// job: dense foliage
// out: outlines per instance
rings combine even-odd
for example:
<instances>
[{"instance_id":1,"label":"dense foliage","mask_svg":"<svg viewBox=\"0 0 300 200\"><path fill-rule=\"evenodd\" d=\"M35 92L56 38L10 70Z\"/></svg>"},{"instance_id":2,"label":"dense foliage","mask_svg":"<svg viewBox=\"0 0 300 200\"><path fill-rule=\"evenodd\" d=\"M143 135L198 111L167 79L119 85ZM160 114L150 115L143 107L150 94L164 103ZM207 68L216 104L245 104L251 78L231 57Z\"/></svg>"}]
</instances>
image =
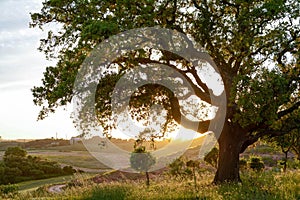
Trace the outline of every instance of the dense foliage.
<instances>
[{"instance_id":1,"label":"dense foliage","mask_svg":"<svg viewBox=\"0 0 300 200\"><path fill-rule=\"evenodd\" d=\"M72 174L76 171L70 166L67 166L63 168L57 163L52 161L44 160L39 157L28 155L27 157L27 152L19 147L9 147L5 152L3 159L3 162L0 162L0 184L7 184L16 183L27 180L32 180L58 176Z\"/></svg>"},{"instance_id":2,"label":"dense foliage","mask_svg":"<svg viewBox=\"0 0 300 200\"><path fill-rule=\"evenodd\" d=\"M74 95L73 90L74 81L82 63L96 45L113 35L129 29L153 26L158 26L171 29L191 36L204 47L215 63L223 81L224 89L222 95L226 94L227 101L224 127L219 139L219 151L218 168L214 182L240 181L238 164L239 160L239 154L260 138L265 136L272 137L287 134L294 129L299 129L300 103L299 96L300 62L300 28L299 24L300 14L300 2L296 0L187 0L112 0L46 0L40 13L31 13L32 21L31 26L41 28L52 23L58 23L61 27L58 32L49 31L47 38L41 40L40 50L44 52L48 58L58 58L57 66L48 66L45 72L42 86L33 88L34 101L36 105L43 106L38 118L42 119L58 107L69 103ZM96 96L96 110L99 124L103 126L106 133L115 125L112 121L111 102L111 95L115 85L121 76L138 64L161 63L177 71L189 81L195 91L196 97L209 104L211 100L220 96L211 93L211 89L199 73L201 69L198 63L191 63L179 56L163 50L146 47L137 51L124 53L109 66L100 66L104 69L110 69L110 73L102 74ZM147 110L154 104L160 104L167 113L165 123L161 130L163 133L169 130L167 125L181 124L182 116L193 115L194 121L183 118L191 123L199 122L198 130L199 134L207 131L210 120L199 117L201 110L197 105L193 105L194 111L184 110L180 103L189 97L175 98L173 93L158 85L150 84L138 89L132 98L130 112L136 119L147 118ZM162 54L157 60L152 58L158 51Z\"/></svg>"},{"instance_id":3,"label":"dense foliage","mask_svg":"<svg viewBox=\"0 0 300 200\"><path fill-rule=\"evenodd\" d=\"M219 151L215 146L211 151L206 154L204 158L204 161L208 163L214 167L217 168L218 157Z\"/></svg>"}]
</instances>

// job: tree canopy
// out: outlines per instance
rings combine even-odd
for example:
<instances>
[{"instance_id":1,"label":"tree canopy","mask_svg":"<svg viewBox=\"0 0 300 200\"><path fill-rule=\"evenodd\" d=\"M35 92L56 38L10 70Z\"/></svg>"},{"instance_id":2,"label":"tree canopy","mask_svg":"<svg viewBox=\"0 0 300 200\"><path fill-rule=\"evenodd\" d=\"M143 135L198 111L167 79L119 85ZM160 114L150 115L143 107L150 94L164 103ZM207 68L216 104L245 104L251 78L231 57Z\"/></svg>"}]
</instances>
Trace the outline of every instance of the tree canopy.
<instances>
[{"instance_id":1,"label":"tree canopy","mask_svg":"<svg viewBox=\"0 0 300 200\"><path fill-rule=\"evenodd\" d=\"M215 182L232 181L239 181L238 162L239 154L260 138L267 136L271 137L289 133L293 129L299 129L300 119L299 108L300 48L300 2L296 0L257 0L253 1L243 0L159 0L109 0L46 0L40 13L31 13L32 20L31 27L38 27L42 28L48 24L55 23L59 24L61 28L57 31L49 31L47 38L41 40L40 51L44 52L49 59L58 58L57 66L49 66L44 74L43 86L33 87L34 103L43 107L38 118L42 119L58 107L69 103L74 95L73 90L73 85L81 65L90 52L100 43L111 36L130 29L157 26L174 30L190 36L204 48L216 65L222 79L227 100L225 124L222 132L218 140L220 149L218 165ZM182 57L161 49L144 48L123 54L107 68L116 69L113 73L104 74L99 82L96 99L96 108L99 121L101 125L109 127L110 112L111 106L110 96L116 83L124 73L138 64L161 63L176 70L189 81L195 92L196 97L207 103L211 103L213 97L207 84L199 74L200 68ZM187 113L181 110L179 101L172 92L159 85L151 84L139 88L131 99L131 110L132 116L143 117L150 106L160 103L167 112L166 124L182 124L181 117ZM199 122L198 132L202 133L208 130L209 119L204 119L196 115L202 111L196 108L193 115ZM152 57L159 51L161 56L156 60Z\"/></svg>"},{"instance_id":2,"label":"tree canopy","mask_svg":"<svg viewBox=\"0 0 300 200\"><path fill-rule=\"evenodd\" d=\"M24 181L40 179L72 174L76 172L71 166L66 166L62 168L57 162L45 160L39 157L28 155L27 157L27 151L17 146L18 147L8 147L4 154L3 158L3 162L0 160L0 184L7 184L16 183Z\"/></svg>"}]
</instances>

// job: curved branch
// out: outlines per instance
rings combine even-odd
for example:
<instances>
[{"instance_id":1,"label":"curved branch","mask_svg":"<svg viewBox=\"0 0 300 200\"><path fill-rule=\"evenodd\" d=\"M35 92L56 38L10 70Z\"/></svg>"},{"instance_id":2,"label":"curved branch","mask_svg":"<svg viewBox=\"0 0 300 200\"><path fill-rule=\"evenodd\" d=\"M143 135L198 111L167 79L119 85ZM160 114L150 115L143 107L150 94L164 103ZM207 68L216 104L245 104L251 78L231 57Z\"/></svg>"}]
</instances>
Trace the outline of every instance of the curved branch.
<instances>
[{"instance_id":1,"label":"curved branch","mask_svg":"<svg viewBox=\"0 0 300 200\"><path fill-rule=\"evenodd\" d=\"M279 119L284 116L291 113L295 110L299 108L300 106L300 101L296 103L291 107L285 110L278 112L277 115Z\"/></svg>"},{"instance_id":2,"label":"curved branch","mask_svg":"<svg viewBox=\"0 0 300 200\"><path fill-rule=\"evenodd\" d=\"M196 96L200 98L202 100L206 102L211 104L211 98L209 93L205 92L204 92L198 87L193 82L186 74L186 71L183 71L179 69L175 66L167 63L162 63L158 61L152 60L148 58L136 58L137 61L139 61L139 63L144 64L154 63L167 65L168 66L172 68L181 74L189 83L194 91Z\"/></svg>"},{"instance_id":3,"label":"curved branch","mask_svg":"<svg viewBox=\"0 0 300 200\"><path fill-rule=\"evenodd\" d=\"M188 129L193 129L193 131L197 126L197 130L194 131L196 131L200 133L204 133L208 131L210 120L202 121L193 121L188 119L184 116L181 114L179 102L177 98L176 97L172 97L170 100L171 106L171 110L173 118L177 123Z\"/></svg>"},{"instance_id":4,"label":"curved branch","mask_svg":"<svg viewBox=\"0 0 300 200\"><path fill-rule=\"evenodd\" d=\"M196 81L199 86L207 93L209 93L209 89L207 85L200 79L197 73L197 71L195 67L192 68L188 71L192 74Z\"/></svg>"}]
</instances>

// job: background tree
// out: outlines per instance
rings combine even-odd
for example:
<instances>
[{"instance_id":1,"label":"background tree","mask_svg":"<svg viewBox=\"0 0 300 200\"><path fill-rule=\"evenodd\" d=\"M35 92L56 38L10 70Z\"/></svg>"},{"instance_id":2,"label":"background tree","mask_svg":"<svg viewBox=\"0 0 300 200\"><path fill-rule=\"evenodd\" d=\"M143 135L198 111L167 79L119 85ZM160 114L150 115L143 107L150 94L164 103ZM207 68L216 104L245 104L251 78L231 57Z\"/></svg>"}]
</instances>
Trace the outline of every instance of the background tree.
<instances>
[{"instance_id":1,"label":"background tree","mask_svg":"<svg viewBox=\"0 0 300 200\"><path fill-rule=\"evenodd\" d=\"M4 152L3 162L0 162L0 184L8 184L15 183L28 180L32 180L52 177L72 174L76 172L71 166L66 166L62 169L60 165L56 162L41 159L40 157L33 156L29 155L27 156L27 151L19 147L10 147Z\"/></svg>"},{"instance_id":2,"label":"background tree","mask_svg":"<svg viewBox=\"0 0 300 200\"><path fill-rule=\"evenodd\" d=\"M27 153L25 150L19 147L10 147L5 151L3 159L4 163L7 167L16 167L21 166L24 161L25 161Z\"/></svg>"},{"instance_id":3,"label":"background tree","mask_svg":"<svg viewBox=\"0 0 300 200\"><path fill-rule=\"evenodd\" d=\"M40 50L44 52L48 58L58 58L56 66L48 66L44 74L43 86L33 88L34 103L43 107L38 118L42 119L55 110L56 107L66 105L73 97L72 87L76 76L82 62L93 48L99 43L110 36L130 29L157 25L191 35L203 46L216 64L224 84L224 91L228 102L224 127L218 140L219 146L218 167L214 181L216 183L228 181L240 181L239 170L239 154L259 139L267 135L271 137L285 134L299 125L299 79L300 75L299 58L300 54L299 27L300 4L298 0L258 0L254 1L242 0L172 0L164 0L160 1L150 0L116 0L112 1L82 0L45 0L41 12L31 14L32 20L31 27L42 27L50 23L57 23L61 25L61 29L56 33L50 30L47 38L41 40ZM207 103L211 103L211 98L218 98L210 95L210 89L198 73L200 69L193 63L188 63L181 57L160 49L161 56L158 60L151 59L155 49L146 48L139 51L126 53L108 67L114 69L118 64L116 74L110 73L103 76L98 86L96 107L99 122L108 133L110 125L111 114L110 110L111 106L110 95L116 82L128 69L133 68L136 64L159 63L165 64L181 73L190 83L195 91L198 98ZM169 91L158 85L150 84L139 89L131 99L131 112L133 116L145 117L147 109L156 103L160 103L168 113L166 123L182 124L181 120L188 112L181 109L179 104L182 99L178 99ZM209 121L197 116L202 110L195 109L193 113L199 121L198 133L207 131ZM293 124L288 129L282 130L272 124L278 121L284 124ZM296 123L290 123L291 119Z\"/></svg>"},{"instance_id":4,"label":"background tree","mask_svg":"<svg viewBox=\"0 0 300 200\"><path fill-rule=\"evenodd\" d=\"M268 139L270 140L268 141L276 147L280 148L281 152L284 153L285 157L284 157L283 161L284 169L283 167L284 172L286 171L288 158L288 153L292 151L294 149L298 149L300 144L300 133L299 129L295 129L290 132L290 133ZM296 153L297 158L299 158L299 156L296 151L295 153Z\"/></svg>"},{"instance_id":5,"label":"background tree","mask_svg":"<svg viewBox=\"0 0 300 200\"><path fill-rule=\"evenodd\" d=\"M208 163L212 166L216 168L217 168L218 158L219 151L217 147L214 147L211 151L206 154L204 158L204 161Z\"/></svg>"},{"instance_id":6,"label":"background tree","mask_svg":"<svg viewBox=\"0 0 300 200\"><path fill-rule=\"evenodd\" d=\"M130 161L131 167L137 171L142 172L144 172L146 175L146 185L149 186L150 184L149 172L148 172L151 167L152 166L154 165L156 161L154 157L149 153L151 152L146 152L145 146L140 146L136 148L135 148L132 154L131 153Z\"/></svg>"},{"instance_id":7,"label":"background tree","mask_svg":"<svg viewBox=\"0 0 300 200\"><path fill-rule=\"evenodd\" d=\"M0 162L0 183L3 183L4 181L5 170L5 166L3 162Z\"/></svg>"},{"instance_id":8,"label":"background tree","mask_svg":"<svg viewBox=\"0 0 300 200\"><path fill-rule=\"evenodd\" d=\"M187 167L191 169L192 174L194 182L194 187L196 193L198 191L197 188L198 190L197 185L197 178L196 171L200 169L199 168L200 162L198 160L194 161L195 160L189 160L186 164Z\"/></svg>"}]
</instances>

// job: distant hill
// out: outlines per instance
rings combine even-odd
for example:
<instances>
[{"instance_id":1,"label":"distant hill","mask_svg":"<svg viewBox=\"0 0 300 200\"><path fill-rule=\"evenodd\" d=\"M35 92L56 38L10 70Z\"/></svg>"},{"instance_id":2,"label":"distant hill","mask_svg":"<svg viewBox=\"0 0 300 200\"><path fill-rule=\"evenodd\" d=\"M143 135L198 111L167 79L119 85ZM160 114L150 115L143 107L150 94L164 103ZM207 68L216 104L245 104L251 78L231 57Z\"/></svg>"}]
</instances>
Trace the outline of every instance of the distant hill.
<instances>
[{"instance_id":1,"label":"distant hill","mask_svg":"<svg viewBox=\"0 0 300 200\"><path fill-rule=\"evenodd\" d=\"M20 142L15 141L1 140L0 143L0 151L4 151L9 147L21 146L22 143Z\"/></svg>"},{"instance_id":2,"label":"distant hill","mask_svg":"<svg viewBox=\"0 0 300 200\"><path fill-rule=\"evenodd\" d=\"M45 149L63 151L86 151L85 145L80 142L81 143L70 145L70 140L59 139L45 138L47 139L29 140L22 140L6 141L4 140L0 141L0 151L4 151L9 147L20 146L27 149ZM126 151L133 151L135 140L131 139L127 140L112 138L110 141L115 145L122 149ZM194 139L189 148L189 153L191 153L195 156L196 153L192 153L198 151L203 141L204 137L200 137L195 139ZM155 142L155 146L156 150L160 149L164 147L170 143L170 139L164 139L166 140L157 141ZM145 145L147 149L151 149L150 146L150 142L144 142L143 145ZM95 140L101 139L99 138L95 138ZM180 143L180 141L175 141L175 143L178 142Z\"/></svg>"},{"instance_id":3,"label":"distant hill","mask_svg":"<svg viewBox=\"0 0 300 200\"><path fill-rule=\"evenodd\" d=\"M39 140L34 140L24 143L24 148L37 148L37 149L50 147L59 146L65 146L70 144L69 141L70 140L56 139L37 139Z\"/></svg>"}]
</instances>

